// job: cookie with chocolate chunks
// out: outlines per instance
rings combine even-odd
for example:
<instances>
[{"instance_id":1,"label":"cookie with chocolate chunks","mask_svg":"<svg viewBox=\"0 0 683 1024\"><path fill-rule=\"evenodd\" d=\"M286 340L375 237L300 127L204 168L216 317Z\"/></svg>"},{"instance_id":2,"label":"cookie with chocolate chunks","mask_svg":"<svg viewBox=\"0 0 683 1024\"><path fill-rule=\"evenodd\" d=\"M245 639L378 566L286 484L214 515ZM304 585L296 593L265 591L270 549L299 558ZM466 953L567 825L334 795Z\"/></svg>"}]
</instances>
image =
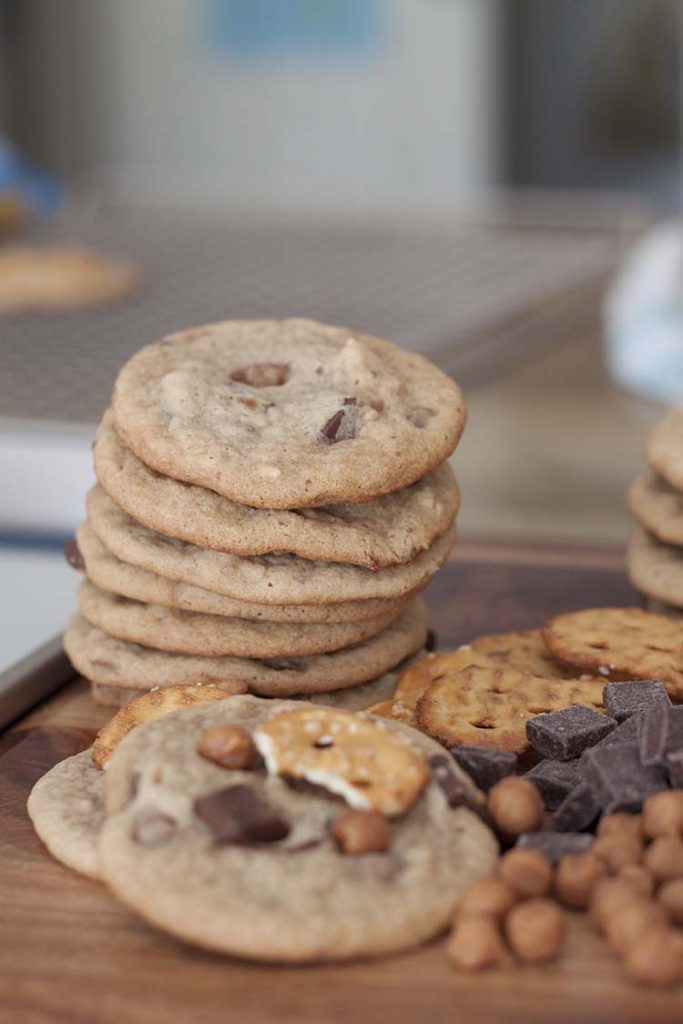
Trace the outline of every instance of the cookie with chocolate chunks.
<instances>
[{"instance_id":1,"label":"cookie with chocolate chunks","mask_svg":"<svg viewBox=\"0 0 683 1024\"><path fill-rule=\"evenodd\" d=\"M95 486L88 494L86 500L89 524L101 542L121 561L166 578L214 592L234 599L267 605L336 605L350 602L387 601L407 600L423 587L447 558L455 541L455 532L452 526L411 561L375 571L360 566L312 561L283 553L246 557L209 550L157 533L141 525L109 499L101 487ZM366 605L368 616L383 613Z\"/></svg>"},{"instance_id":2,"label":"cookie with chocolate chunks","mask_svg":"<svg viewBox=\"0 0 683 1024\"><path fill-rule=\"evenodd\" d=\"M164 476L147 467L120 439L113 428L113 414L108 410L99 426L93 454L96 473L106 493L136 521L156 532L205 548L245 556L264 555L274 551L288 552L310 560L354 564L373 570L410 561L449 528L459 508L460 496L453 472L447 462L404 489L363 504L336 504L317 509L272 511L240 504L210 490Z\"/></svg>"},{"instance_id":3,"label":"cookie with chocolate chunks","mask_svg":"<svg viewBox=\"0 0 683 1024\"><path fill-rule=\"evenodd\" d=\"M64 634L64 646L75 668L88 679L106 687L147 690L156 686L236 683L264 696L310 695L343 689L374 680L422 648L426 635L427 608L420 598L408 605L395 621L379 634L351 647L330 653L284 659L197 656L168 652L111 637L89 623L80 615L71 619ZM386 690L381 687L378 696L385 697Z\"/></svg>"},{"instance_id":4,"label":"cookie with chocolate chunks","mask_svg":"<svg viewBox=\"0 0 683 1024\"><path fill-rule=\"evenodd\" d=\"M288 509L368 501L409 486L443 462L455 448L464 426L466 414L462 392L454 382L423 357L348 328L334 327L303 319L226 321L185 330L141 349L122 369L117 379L113 402L116 430L127 446L146 464L161 474L215 491L233 501L259 508Z\"/></svg>"},{"instance_id":5,"label":"cookie with chocolate chunks","mask_svg":"<svg viewBox=\"0 0 683 1024\"><path fill-rule=\"evenodd\" d=\"M213 704L178 712L129 732L112 757L106 772L109 817L102 833L101 854L104 876L114 894L151 924L200 947L255 959L297 962L380 954L413 946L436 935L449 922L463 886L491 872L498 852L494 836L467 805L480 806L484 799L458 767L436 744L408 727L360 716L366 731L396 735L426 763L434 756L445 758L461 792L457 806L451 806L440 784L431 774L416 799L403 813L386 820L382 842L340 843L339 821L348 804L324 785L293 780L257 761L244 770L221 766L198 753L205 731L222 726L238 727L254 735L273 716L298 712L312 705L238 696ZM164 842L142 843L133 828L139 812L153 810L177 823ZM353 743L356 768L360 742L349 730L334 732L340 756L344 742ZM367 769L373 770L372 747L367 748ZM321 743L317 732L310 742Z\"/></svg>"}]
</instances>

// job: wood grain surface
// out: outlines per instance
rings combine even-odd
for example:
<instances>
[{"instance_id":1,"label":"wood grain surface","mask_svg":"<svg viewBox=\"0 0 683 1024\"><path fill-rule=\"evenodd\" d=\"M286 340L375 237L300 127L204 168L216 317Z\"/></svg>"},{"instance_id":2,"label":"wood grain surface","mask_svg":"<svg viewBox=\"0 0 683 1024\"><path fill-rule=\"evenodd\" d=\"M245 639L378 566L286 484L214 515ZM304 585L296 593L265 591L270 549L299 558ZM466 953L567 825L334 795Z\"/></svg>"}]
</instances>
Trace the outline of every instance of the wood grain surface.
<instances>
[{"instance_id":1,"label":"wood grain surface","mask_svg":"<svg viewBox=\"0 0 683 1024\"><path fill-rule=\"evenodd\" d=\"M429 1024L442 1021L462 1024L672 1024L683 1017L683 991L661 992L638 989L624 980L619 964L581 918L573 917L566 951L557 965L467 976L452 971L439 941L407 954L349 964L298 968L256 965L195 950L151 930L113 900L102 885L80 877L52 860L35 836L25 813L26 797L33 782L56 761L85 747L108 713L92 704L84 682L75 681L0 738L0 1024L319 1024ZM638 603L621 569L621 554L587 549L536 549L464 544L453 562L443 569L428 592L440 648L449 647L478 633L537 626L548 616L564 610L595 605Z\"/></svg>"}]
</instances>

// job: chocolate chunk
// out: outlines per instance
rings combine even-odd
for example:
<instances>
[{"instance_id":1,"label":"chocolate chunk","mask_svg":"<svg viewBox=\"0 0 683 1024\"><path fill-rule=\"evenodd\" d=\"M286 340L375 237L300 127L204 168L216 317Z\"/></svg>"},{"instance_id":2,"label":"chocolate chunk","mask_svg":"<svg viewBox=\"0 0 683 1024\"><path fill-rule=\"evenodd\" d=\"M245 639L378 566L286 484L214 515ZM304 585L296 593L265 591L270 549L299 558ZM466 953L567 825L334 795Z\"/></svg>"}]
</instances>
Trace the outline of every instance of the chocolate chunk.
<instances>
[{"instance_id":1,"label":"chocolate chunk","mask_svg":"<svg viewBox=\"0 0 683 1024\"><path fill-rule=\"evenodd\" d=\"M433 630L429 629L426 637L424 647L426 651L431 653L436 649L438 641L435 633Z\"/></svg>"},{"instance_id":2,"label":"chocolate chunk","mask_svg":"<svg viewBox=\"0 0 683 1024\"><path fill-rule=\"evenodd\" d=\"M644 716L640 740L640 757L643 765L648 766L663 764L667 754L683 749L683 706L675 707L660 701L653 704Z\"/></svg>"},{"instance_id":3,"label":"chocolate chunk","mask_svg":"<svg viewBox=\"0 0 683 1024\"><path fill-rule=\"evenodd\" d=\"M610 732L614 727L614 721L607 716L590 708L579 705L575 705L561 710L537 715L526 722L526 733L531 746L542 756L564 761L576 758L586 749L592 746Z\"/></svg>"},{"instance_id":4,"label":"chocolate chunk","mask_svg":"<svg viewBox=\"0 0 683 1024\"><path fill-rule=\"evenodd\" d=\"M463 745L451 748L450 752L456 762L473 780L480 789L487 791L502 778L512 774L516 771L517 759L515 754L506 751L474 746Z\"/></svg>"},{"instance_id":5,"label":"chocolate chunk","mask_svg":"<svg viewBox=\"0 0 683 1024\"><path fill-rule=\"evenodd\" d=\"M433 777L445 795L448 805L452 808L465 807L476 814L490 825L490 817L484 805L477 803L465 782L456 775L451 766L451 762L448 756L439 754L430 756L428 762Z\"/></svg>"},{"instance_id":6,"label":"chocolate chunk","mask_svg":"<svg viewBox=\"0 0 683 1024\"><path fill-rule=\"evenodd\" d=\"M81 571L85 569L85 561L81 551L76 540L73 538L66 542L63 550L65 559L69 565L77 571Z\"/></svg>"},{"instance_id":7,"label":"chocolate chunk","mask_svg":"<svg viewBox=\"0 0 683 1024\"><path fill-rule=\"evenodd\" d=\"M601 740L595 745L593 749L599 748L616 743L631 742L639 743L644 712L638 710L624 720L613 729Z\"/></svg>"},{"instance_id":8,"label":"chocolate chunk","mask_svg":"<svg viewBox=\"0 0 683 1024\"><path fill-rule=\"evenodd\" d=\"M545 808L550 811L555 810L581 780L578 759L567 761L561 761L550 759L546 759L540 762L523 776L528 779L536 785L543 799Z\"/></svg>"},{"instance_id":9,"label":"chocolate chunk","mask_svg":"<svg viewBox=\"0 0 683 1024\"><path fill-rule=\"evenodd\" d=\"M617 810L637 811L646 797L668 786L665 771L659 766L643 766L640 761L640 751L639 744L626 742L597 747L586 751L581 758L581 770L586 782L595 789L597 798L601 803L606 813L611 813Z\"/></svg>"},{"instance_id":10,"label":"chocolate chunk","mask_svg":"<svg viewBox=\"0 0 683 1024\"><path fill-rule=\"evenodd\" d=\"M601 807L594 788L587 783L582 781L577 784L557 808L553 816L553 827L560 832L580 832L589 829L600 813Z\"/></svg>"},{"instance_id":11,"label":"chocolate chunk","mask_svg":"<svg viewBox=\"0 0 683 1024\"><path fill-rule=\"evenodd\" d=\"M594 837L589 833L556 832L550 831L525 833L519 836L516 846L520 847L537 849L553 864L557 864L566 855L583 853L590 849Z\"/></svg>"},{"instance_id":12,"label":"chocolate chunk","mask_svg":"<svg viewBox=\"0 0 683 1024\"><path fill-rule=\"evenodd\" d=\"M425 407L417 407L408 413L406 417L409 422L414 426L421 429L425 427L435 414L433 409Z\"/></svg>"},{"instance_id":13,"label":"chocolate chunk","mask_svg":"<svg viewBox=\"0 0 683 1024\"><path fill-rule=\"evenodd\" d=\"M132 836L135 841L145 846L155 846L163 844L170 839L177 830L178 824L176 820L155 808L143 808L135 816L132 828Z\"/></svg>"},{"instance_id":14,"label":"chocolate chunk","mask_svg":"<svg viewBox=\"0 0 683 1024\"><path fill-rule=\"evenodd\" d=\"M346 413L345 409L340 409L328 419L319 432L320 439L325 442L331 444L344 439L340 433L344 421L346 417Z\"/></svg>"},{"instance_id":15,"label":"chocolate chunk","mask_svg":"<svg viewBox=\"0 0 683 1024\"><path fill-rule=\"evenodd\" d=\"M256 795L250 787L243 785L235 785L216 790L196 799L194 803L194 812L209 828L218 844L229 843L243 845L254 843L272 843L286 838L290 831L289 824Z\"/></svg>"},{"instance_id":16,"label":"chocolate chunk","mask_svg":"<svg viewBox=\"0 0 683 1024\"><path fill-rule=\"evenodd\" d=\"M634 680L632 681L607 683L603 689L603 702L608 714L619 722L623 721L631 715L638 711L647 710L655 702L670 703L668 695L662 682L658 680Z\"/></svg>"},{"instance_id":17,"label":"chocolate chunk","mask_svg":"<svg viewBox=\"0 0 683 1024\"><path fill-rule=\"evenodd\" d=\"M683 749L669 754L666 759L666 766L668 773L671 787L675 789L683 789Z\"/></svg>"},{"instance_id":18,"label":"chocolate chunk","mask_svg":"<svg viewBox=\"0 0 683 1024\"><path fill-rule=\"evenodd\" d=\"M286 382L289 376L289 368L287 364L263 362L252 364L234 371L231 377L233 381L246 384L255 388L280 386Z\"/></svg>"},{"instance_id":19,"label":"chocolate chunk","mask_svg":"<svg viewBox=\"0 0 683 1024\"><path fill-rule=\"evenodd\" d=\"M632 784L625 784L613 794L603 807L603 814L608 815L622 812L626 813L637 814L641 812L644 800L655 793L666 787L666 785L653 786L648 784L636 783Z\"/></svg>"}]
</instances>

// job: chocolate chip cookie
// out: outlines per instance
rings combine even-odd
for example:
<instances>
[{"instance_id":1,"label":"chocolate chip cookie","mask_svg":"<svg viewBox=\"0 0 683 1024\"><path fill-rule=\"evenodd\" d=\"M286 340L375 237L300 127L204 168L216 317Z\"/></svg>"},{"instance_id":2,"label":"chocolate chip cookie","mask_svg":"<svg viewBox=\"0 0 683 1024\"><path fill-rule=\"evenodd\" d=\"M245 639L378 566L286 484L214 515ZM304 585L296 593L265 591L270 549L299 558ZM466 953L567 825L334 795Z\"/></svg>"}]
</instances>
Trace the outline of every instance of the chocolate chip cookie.
<instances>
[{"instance_id":1,"label":"chocolate chip cookie","mask_svg":"<svg viewBox=\"0 0 683 1024\"><path fill-rule=\"evenodd\" d=\"M240 555L261 555L273 552L288 552L309 560L353 564L373 569L409 562L449 528L459 508L459 491L452 471L446 462L407 488L367 503L334 505L319 509L281 510L257 509L234 502L214 492L164 476L147 467L121 442L113 428L113 415L108 411L99 427L93 458L97 475L107 494L134 519L155 531L209 549Z\"/></svg>"},{"instance_id":2,"label":"chocolate chip cookie","mask_svg":"<svg viewBox=\"0 0 683 1024\"><path fill-rule=\"evenodd\" d=\"M183 331L142 349L122 368L116 383L113 405L117 433L138 458L161 474L213 490L236 502L260 508L292 509L369 501L409 486L442 463L455 448L465 423L465 404L459 387L423 357L355 331L302 319L226 321Z\"/></svg>"},{"instance_id":3,"label":"chocolate chip cookie","mask_svg":"<svg viewBox=\"0 0 683 1024\"><path fill-rule=\"evenodd\" d=\"M375 679L424 646L427 634L427 611L423 601L419 599L409 604L397 619L375 637L332 653L300 657L272 658L204 657L171 653L113 638L91 625L82 616L75 616L68 624L64 637L65 649L77 671L92 681L104 685L148 690L155 686L238 683L247 685L251 691L266 696L319 693L338 690Z\"/></svg>"},{"instance_id":4,"label":"chocolate chip cookie","mask_svg":"<svg viewBox=\"0 0 683 1024\"><path fill-rule=\"evenodd\" d=\"M438 933L449 921L463 886L491 871L498 851L494 837L471 808L481 805L481 797L455 763L448 766L449 787L431 770L431 758L444 759L439 746L409 728L365 718L360 732L372 733L375 756L365 760L354 729L343 727L343 713L290 702L267 702L251 697L233 697L215 704L179 712L130 732L114 753L107 767L107 818L99 845L104 878L116 896L154 926L201 947L260 960L299 962L382 954L417 945ZM288 737L302 712L316 718L315 746L305 760L321 764L318 785L291 783L278 772L274 751L278 733L270 728L279 715L289 715ZM367 773L369 801L387 812L358 809L349 812L344 798L335 795L335 781L347 760ZM225 741L236 736L259 750L268 738L268 770L257 756L241 768L226 767L220 756ZM301 722L302 742L311 723Z\"/></svg>"}]
</instances>

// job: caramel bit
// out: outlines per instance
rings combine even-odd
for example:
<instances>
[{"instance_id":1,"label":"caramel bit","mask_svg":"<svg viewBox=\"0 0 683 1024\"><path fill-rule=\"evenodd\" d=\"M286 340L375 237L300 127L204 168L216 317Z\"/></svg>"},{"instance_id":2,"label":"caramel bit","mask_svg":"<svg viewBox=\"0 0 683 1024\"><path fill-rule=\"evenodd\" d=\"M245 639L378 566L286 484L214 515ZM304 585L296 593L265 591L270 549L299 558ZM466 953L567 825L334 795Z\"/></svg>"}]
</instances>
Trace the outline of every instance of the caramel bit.
<instances>
[{"instance_id":1,"label":"caramel bit","mask_svg":"<svg viewBox=\"0 0 683 1024\"><path fill-rule=\"evenodd\" d=\"M256 388L281 386L288 380L290 371L289 364L261 362L248 365L233 372L230 380Z\"/></svg>"},{"instance_id":2,"label":"caramel bit","mask_svg":"<svg viewBox=\"0 0 683 1024\"><path fill-rule=\"evenodd\" d=\"M425 428L435 414L435 411L426 407L417 407L407 414L406 418L415 427L420 429Z\"/></svg>"},{"instance_id":3,"label":"caramel bit","mask_svg":"<svg viewBox=\"0 0 683 1024\"><path fill-rule=\"evenodd\" d=\"M227 725L210 727L203 734L199 743L198 752L201 756L224 768L238 770L245 770L251 768L257 756L256 748L251 736L247 730L238 726Z\"/></svg>"},{"instance_id":4,"label":"caramel bit","mask_svg":"<svg viewBox=\"0 0 683 1024\"><path fill-rule=\"evenodd\" d=\"M514 966L514 961L503 940L499 923L493 916L481 914L463 914L458 919L446 947L447 953L452 962L460 969L466 971L476 971L488 968L508 968Z\"/></svg>"},{"instance_id":5,"label":"caramel bit","mask_svg":"<svg viewBox=\"0 0 683 1024\"><path fill-rule=\"evenodd\" d=\"M533 898L514 906L505 920L505 934L512 950L523 962L529 963L546 961L557 957L563 945L566 931L566 918L564 912L557 904L546 898Z\"/></svg>"},{"instance_id":6,"label":"caramel bit","mask_svg":"<svg viewBox=\"0 0 683 1024\"><path fill-rule=\"evenodd\" d=\"M346 810L339 813L332 822L331 833L341 852L348 855L360 855L376 852L382 852L388 849L390 842L390 829L386 818L378 812L357 810Z\"/></svg>"},{"instance_id":7,"label":"caramel bit","mask_svg":"<svg viewBox=\"0 0 683 1024\"><path fill-rule=\"evenodd\" d=\"M510 775L494 785L489 792L487 802L489 812L498 831L503 835L513 837L525 832L535 831L540 828L543 817L543 804L538 790L531 781Z\"/></svg>"}]
</instances>

